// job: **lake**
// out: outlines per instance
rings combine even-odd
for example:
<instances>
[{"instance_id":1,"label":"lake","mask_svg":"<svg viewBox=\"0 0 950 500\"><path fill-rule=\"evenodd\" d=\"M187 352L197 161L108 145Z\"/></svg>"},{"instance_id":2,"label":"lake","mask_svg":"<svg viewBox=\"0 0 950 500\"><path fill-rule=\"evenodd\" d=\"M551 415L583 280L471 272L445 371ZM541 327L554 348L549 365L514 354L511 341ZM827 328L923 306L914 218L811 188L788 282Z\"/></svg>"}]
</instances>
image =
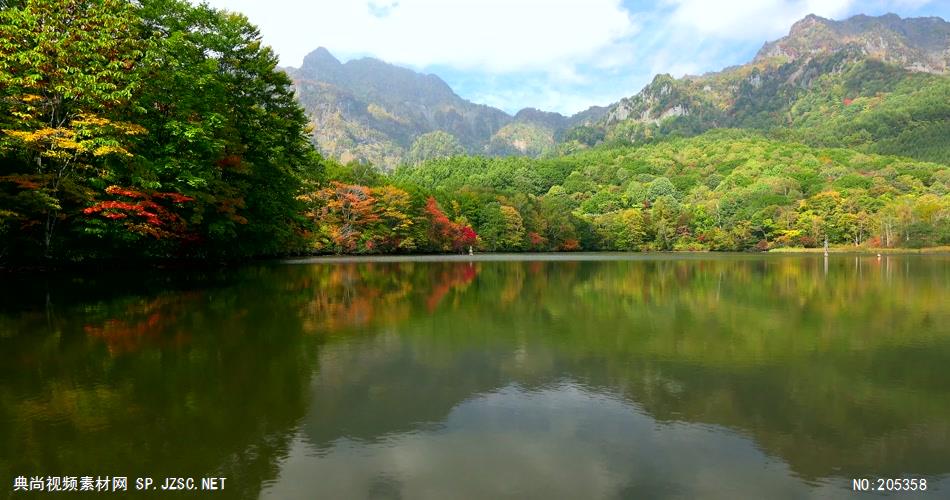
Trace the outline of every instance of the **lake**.
<instances>
[{"instance_id":1,"label":"lake","mask_svg":"<svg viewBox=\"0 0 950 500\"><path fill-rule=\"evenodd\" d=\"M16 476L127 476L129 491L142 479L225 477L224 488L209 498L434 498L852 498L853 479L925 479L927 491L914 498L950 498L950 256L635 254L562 255L427 258L311 259L206 271L147 271L0 278L0 493L11 496Z\"/></svg>"}]
</instances>

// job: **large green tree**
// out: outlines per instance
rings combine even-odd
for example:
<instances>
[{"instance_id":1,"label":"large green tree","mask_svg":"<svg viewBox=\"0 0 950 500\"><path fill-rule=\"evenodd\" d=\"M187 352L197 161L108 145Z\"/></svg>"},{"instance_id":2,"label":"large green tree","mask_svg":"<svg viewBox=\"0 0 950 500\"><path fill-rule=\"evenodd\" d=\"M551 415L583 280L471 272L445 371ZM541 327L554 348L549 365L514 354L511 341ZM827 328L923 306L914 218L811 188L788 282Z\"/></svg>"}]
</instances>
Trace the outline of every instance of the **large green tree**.
<instances>
[{"instance_id":1,"label":"large green tree","mask_svg":"<svg viewBox=\"0 0 950 500\"><path fill-rule=\"evenodd\" d=\"M318 175L319 160L307 139L307 120L294 98L290 80L276 68L277 60L271 49L262 45L258 30L242 15L171 0L144 0L141 9L143 30L161 34L154 50L147 59L146 78L148 82L139 97L140 120L153 132L140 144L149 177L140 180L153 188L172 188L193 195L199 204L193 220L204 242L201 252L238 256L265 253L281 253L299 247L300 207L295 199L301 179Z\"/></svg>"},{"instance_id":2,"label":"large green tree","mask_svg":"<svg viewBox=\"0 0 950 500\"><path fill-rule=\"evenodd\" d=\"M97 176L96 165L125 161L132 154L127 150L130 137L146 132L141 126L124 120L123 114L138 86L139 77L136 71L145 46L137 31L137 19L131 5L123 0L29 0L19 5L0 10L0 90L6 114L2 135L4 158L0 179L4 184L4 199L11 207L0 212L5 226L18 225L17 229L33 236L41 242L43 253L49 257L54 245L53 236L58 223L71 215L65 210L84 201L80 177Z\"/></svg>"},{"instance_id":3,"label":"large green tree","mask_svg":"<svg viewBox=\"0 0 950 500\"><path fill-rule=\"evenodd\" d=\"M31 0L10 3L0 13L0 178L0 231L6 236L0 254L22 259L40 253L53 258L170 257L235 257L292 252L304 247L305 221L297 197L302 181L321 178L321 161L307 139L307 119L295 100L290 79L276 67L277 57L261 43L259 31L242 15L176 0Z\"/></svg>"}]
</instances>

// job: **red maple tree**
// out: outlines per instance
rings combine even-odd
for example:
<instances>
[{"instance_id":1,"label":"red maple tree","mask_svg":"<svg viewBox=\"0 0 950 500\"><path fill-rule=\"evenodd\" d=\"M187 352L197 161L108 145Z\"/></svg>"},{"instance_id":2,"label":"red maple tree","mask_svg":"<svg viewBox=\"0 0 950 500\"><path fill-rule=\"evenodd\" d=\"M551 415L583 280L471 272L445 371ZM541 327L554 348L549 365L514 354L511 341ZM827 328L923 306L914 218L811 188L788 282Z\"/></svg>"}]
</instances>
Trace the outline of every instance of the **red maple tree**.
<instances>
[{"instance_id":1,"label":"red maple tree","mask_svg":"<svg viewBox=\"0 0 950 500\"><path fill-rule=\"evenodd\" d=\"M173 237L184 237L186 232L186 224L183 218L174 211L174 207L163 206L156 199L177 205L192 202L193 198L178 193L168 192L147 193L129 188L117 186L110 186L104 192L120 199L100 201L84 209L83 214L90 216L97 216L111 220L121 220L126 229L134 233L151 236L159 239Z\"/></svg>"},{"instance_id":2,"label":"red maple tree","mask_svg":"<svg viewBox=\"0 0 950 500\"><path fill-rule=\"evenodd\" d=\"M427 200L425 212L430 224L429 239L443 250L449 250L460 252L475 244L477 240L477 234L470 225L453 222L441 209L434 197L430 196Z\"/></svg>"}]
</instances>

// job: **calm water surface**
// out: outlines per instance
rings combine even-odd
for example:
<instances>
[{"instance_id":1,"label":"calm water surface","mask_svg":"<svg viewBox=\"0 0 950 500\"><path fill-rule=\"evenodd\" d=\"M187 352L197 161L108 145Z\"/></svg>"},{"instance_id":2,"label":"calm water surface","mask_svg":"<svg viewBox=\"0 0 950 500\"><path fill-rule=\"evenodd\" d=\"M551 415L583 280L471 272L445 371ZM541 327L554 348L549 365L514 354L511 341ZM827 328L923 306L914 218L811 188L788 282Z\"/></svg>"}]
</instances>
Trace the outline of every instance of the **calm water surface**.
<instances>
[{"instance_id":1,"label":"calm water surface","mask_svg":"<svg viewBox=\"0 0 950 500\"><path fill-rule=\"evenodd\" d=\"M950 257L944 256L778 256L714 255L609 255L449 261L303 261L206 272L155 272L0 279L0 498L12 494L13 477L22 476L227 477L224 490L208 498L854 498L851 478L926 478L929 491L906 497L950 499Z\"/></svg>"}]
</instances>

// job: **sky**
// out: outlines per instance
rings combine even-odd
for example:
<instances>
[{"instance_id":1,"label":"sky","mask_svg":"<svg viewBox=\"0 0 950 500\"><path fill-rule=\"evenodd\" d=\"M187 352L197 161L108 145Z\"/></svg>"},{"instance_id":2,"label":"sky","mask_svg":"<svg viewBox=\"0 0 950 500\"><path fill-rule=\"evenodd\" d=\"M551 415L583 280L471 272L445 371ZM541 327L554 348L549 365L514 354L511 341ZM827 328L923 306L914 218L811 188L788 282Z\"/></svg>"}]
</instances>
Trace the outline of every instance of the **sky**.
<instances>
[{"instance_id":1,"label":"sky","mask_svg":"<svg viewBox=\"0 0 950 500\"><path fill-rule=\"evenodd\" d=\"M443 78L461 97L513 113L526 106L570 115L593 105L606 105L636 93L657 74L668 73L676 77L713 71L750 61L764 42L784 36L795 21L810 13L833 19L842 19L858 13L876 15L892 12L904 17L937 16L950 20L950 0L409 0L207 0L211 6L244 13L261 31L264 42L275 50L283 66L298 67L306 54L322 45L342 61L369 56Z\"/></svg>"}]
</instances>

